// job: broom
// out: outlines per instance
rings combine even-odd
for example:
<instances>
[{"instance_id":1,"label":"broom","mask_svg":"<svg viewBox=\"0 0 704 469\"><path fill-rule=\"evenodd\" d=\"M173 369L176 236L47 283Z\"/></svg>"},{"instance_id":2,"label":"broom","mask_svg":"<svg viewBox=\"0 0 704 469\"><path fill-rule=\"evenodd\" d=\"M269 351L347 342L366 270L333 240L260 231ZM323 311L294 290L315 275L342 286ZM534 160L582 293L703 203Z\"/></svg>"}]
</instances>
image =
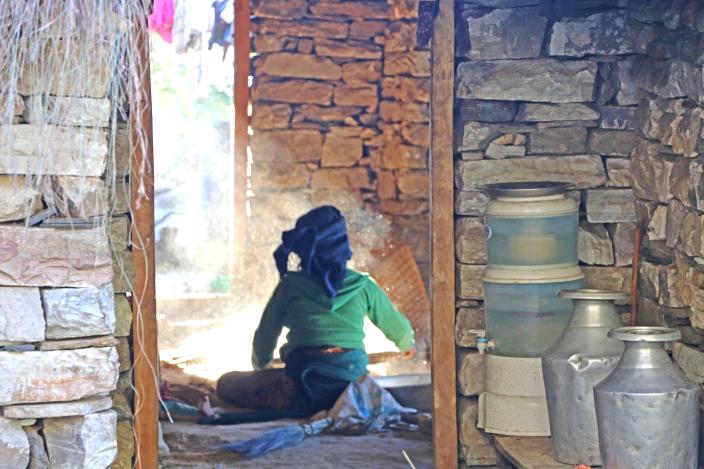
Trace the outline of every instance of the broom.
<instances>
[{"instance_id":1,"label":"broom","mask_svg":"<svg viewBox=\"0 0 704 469\"><path fill-rule=\"evenodd\" d=\"M331 425L333 419L329 417L311 422L307 424L293 424L270 430L255 438L221 446L220 449L236 452L241 454L248 458L255 458L273 451L284 448L295 446L309 436L319 434Z\"/></svg>"}]
</instances>

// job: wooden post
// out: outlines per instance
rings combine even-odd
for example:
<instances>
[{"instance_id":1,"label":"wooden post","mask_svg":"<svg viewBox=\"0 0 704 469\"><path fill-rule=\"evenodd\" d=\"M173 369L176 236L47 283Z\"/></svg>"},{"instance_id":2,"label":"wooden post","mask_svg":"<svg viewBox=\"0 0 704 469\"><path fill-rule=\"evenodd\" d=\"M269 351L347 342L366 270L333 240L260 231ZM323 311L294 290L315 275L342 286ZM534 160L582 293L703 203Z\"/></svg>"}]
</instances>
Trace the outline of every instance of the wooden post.
<instances>
[{"instance_id":1,"label":"wooden post","mask_svg":"<svg viewBox=\"0 0 704 469\"><path fill-rule=\"evenodd\" d=\"M153 138L151 100L149 37L145 19L137 25L138 68L142 92L135 102L130 102L133 157L130 178L131 185L132 244L135 273L133 305L133 343L134 357L133 380L136 389L134 407L136 446L135 464L137 469L153 469L158 467L158 381L159 363L158 358L155 283L154 230L154 179Z\"/></svg>"},{"instance_id":2,"label":"wooden post","mask_svg":"<svg viewBox=\"0 0 704 469\"><path fill-rule=\"evenodd\" d=\"M453 100L454 78L454 0L439 0L439 10L435 21L432 41L431 138L431 246L432 361L434 427L433 431L435 467L439 469L457 468L458 462L458 444L456 398L455 305L454 211L453 188Z\"/></svg>"},{"instance_id":3,"label":"wooden post","mask_svg":"<svg viewBox=\"0 0 704 469\"><path fill-rule=\"evenodd\" d=\"M249 124L249 117L248 113L249 101L250 36L251 18L250 0L235 0L235 7L234 47L235 51L234 116L234 241L234 250L236 271L244 267L242 255L246 238L246 205L247 183L247 170L248 158L247 151L249 140L248 130Z\"/></svg>"}]
</instances>

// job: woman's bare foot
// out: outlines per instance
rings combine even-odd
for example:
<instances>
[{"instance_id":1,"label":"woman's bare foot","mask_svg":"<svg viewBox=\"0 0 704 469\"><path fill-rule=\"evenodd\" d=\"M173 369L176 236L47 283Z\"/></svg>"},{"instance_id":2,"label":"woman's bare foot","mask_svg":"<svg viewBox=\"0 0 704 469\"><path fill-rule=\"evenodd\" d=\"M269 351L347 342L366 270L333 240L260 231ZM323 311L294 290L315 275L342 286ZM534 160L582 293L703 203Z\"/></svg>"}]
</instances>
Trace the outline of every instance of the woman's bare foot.
<instances>
[{"instance_id":1,"label":"woman's bare foot","mask_svg":"<svg viewBox=\"0 0 704 469\"><path fill-rule=\"evenodd\" d=\"M217 413L214 410L212 406L210 401L210 397L208 394L204 394L200 402L199 403L198 407L203 416L210 418L214 418L217 417Z\"/></svg>"}]
</instances>

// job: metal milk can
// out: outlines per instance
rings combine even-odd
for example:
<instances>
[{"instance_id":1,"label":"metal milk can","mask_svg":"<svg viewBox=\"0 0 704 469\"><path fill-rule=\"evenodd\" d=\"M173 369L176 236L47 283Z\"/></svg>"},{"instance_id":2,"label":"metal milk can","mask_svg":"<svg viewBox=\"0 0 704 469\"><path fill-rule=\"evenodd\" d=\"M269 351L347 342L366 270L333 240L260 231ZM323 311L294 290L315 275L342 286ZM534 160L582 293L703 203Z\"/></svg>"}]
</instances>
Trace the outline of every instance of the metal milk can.
<instances>
[{"instance_id":1,"label":"metal milk can","mask_svg":"<svg viewBox=\"0 0 704 469\"><path fill-rule=\"evenodd\" d=\"M627 327L615 329L609 332L609 337L626 342L625 351L613 372L594 388L600 447L604 469L627 469L660 468L695 469L697 465L699 425L699 408L700 392L699 387L685 378L671 361L664 348L664 342L681 339L679 330L661 327Z\"/></svg>"},{"instance_id":2,"label":"metal milk can","mask_svg":"<svg viewBox=\"0 0 704 469\"><path fill-rule=\"evenodd\" d=\"M554 454L558 461L570 464L600 465L601 461L592 388L614 370L624 349L623 343L607 337L608 331L622 325L614 304L614 300L628 300L629 294L603 290L581 289L559 291L558 297L574 300L571 320L565 332L553 347L542 356L542 365Z\"/></svg>"}]
</instances>

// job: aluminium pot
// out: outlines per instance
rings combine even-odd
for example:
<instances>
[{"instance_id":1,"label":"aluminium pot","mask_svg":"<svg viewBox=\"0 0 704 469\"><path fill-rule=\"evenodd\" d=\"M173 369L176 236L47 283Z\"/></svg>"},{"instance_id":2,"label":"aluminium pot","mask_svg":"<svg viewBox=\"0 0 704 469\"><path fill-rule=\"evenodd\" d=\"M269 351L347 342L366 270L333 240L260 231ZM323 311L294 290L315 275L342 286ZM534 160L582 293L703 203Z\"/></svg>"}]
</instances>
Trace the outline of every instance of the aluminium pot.
<instances>
[{"instance_id":1,"label":"aluminium pot","mask_svg":"<svg viewBox=\"0 0 704 469\"><path fill-rule=\"evenodd\" d=\"M664 343L682 338L680 332L675 329L660 327L627 327L614 329L608 333L610 338L625 342L625 351L613 372L594 388L600 450L604 469L628 469L659 468L695 469L697 465L699 429L699 410L700 392L699 387L685 378L672 362L664 348Z\"/></svg>"},{"instance_id":2,"label":"aluminium pot","mask_svg":"<svg viewBox=\"0 0 704 469\"><path fill-rule=\"evenodd\" d=\"M592 388L612 372L624 350L624 343L607 337L608 331L622 325L614 304L615 300L628 300L629 295L621 292L587 289L575 290L561 290L558 295L562 298L573 300L573 310L570 322L564 333L554 346L542 356L542 366L554 454L558 461L569 464L583 464L593 466L601 464L596 417Z\"/></svg>"}]
</instances>

